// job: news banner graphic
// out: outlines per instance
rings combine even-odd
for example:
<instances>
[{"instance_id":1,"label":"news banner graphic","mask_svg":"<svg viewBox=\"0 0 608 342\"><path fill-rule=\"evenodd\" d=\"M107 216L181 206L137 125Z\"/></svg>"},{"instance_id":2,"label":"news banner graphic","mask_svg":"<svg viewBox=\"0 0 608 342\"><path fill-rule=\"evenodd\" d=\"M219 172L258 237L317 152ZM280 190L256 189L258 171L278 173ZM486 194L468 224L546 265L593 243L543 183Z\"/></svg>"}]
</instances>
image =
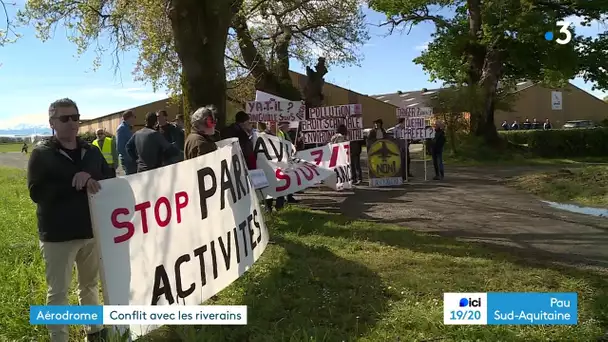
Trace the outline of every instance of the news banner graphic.
<instances>
[{"instance_id":1,"label":"news banner graphic","mask_svg":"<svg viewBox=\"0 0 608 342\"><path fill-rule=\"evenodd\" d=\"M577 293L518 293L492 292L490 293L444 293L444 324L449 325L576 325L578 321L578 308Z\"/></svg>"},{"instance_id":2,"label":"news banner graphic","mask_svg":"<svg viewBox=\"0 0 608 342\"><path fill-rule=\"evenodd\" d=\"M30 324L35 325L247 325L247 306L243 305L225 306L218 305L204 306L195 305L187 306L130 306L119 305L115 306L30 306Z\"/></svg>"}]
</instances>

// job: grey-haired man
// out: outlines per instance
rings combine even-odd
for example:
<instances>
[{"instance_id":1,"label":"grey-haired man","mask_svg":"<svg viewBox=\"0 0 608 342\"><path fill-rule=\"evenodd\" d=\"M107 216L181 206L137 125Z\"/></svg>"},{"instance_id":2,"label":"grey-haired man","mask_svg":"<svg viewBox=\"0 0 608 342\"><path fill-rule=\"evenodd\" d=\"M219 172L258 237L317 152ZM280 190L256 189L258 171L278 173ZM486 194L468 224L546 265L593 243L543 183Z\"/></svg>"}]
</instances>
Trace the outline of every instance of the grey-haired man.
<instances>
[{"instance_id":1,"label":"grey-haired man","mask_svg":"<svg viewBox=\"0 0 608 342\"><path fill-rule=\"evenodd\" d=\"M81 305L99 305L98 281L99 277L99 256L96 249L89 210L87 194L99 192L100 188L98 181L112 177L113 173L99 149L91 145L77 137L80 117L79 111L75 102L67 98L54 101L49 108L49 123L54 133L53 137L38 144L32 152L27 169L27 183L31 199L37 204L37 216L40 245L45 263L47 287L47 305L67 305L74 264L78 270L79 298ZM64 325L50 325L49 329L51 342L68 342L68 327ZM96 325L86 327L88 341L100 341L106 338L107 332L102 326Z\"/></svg>"}]
</instances>

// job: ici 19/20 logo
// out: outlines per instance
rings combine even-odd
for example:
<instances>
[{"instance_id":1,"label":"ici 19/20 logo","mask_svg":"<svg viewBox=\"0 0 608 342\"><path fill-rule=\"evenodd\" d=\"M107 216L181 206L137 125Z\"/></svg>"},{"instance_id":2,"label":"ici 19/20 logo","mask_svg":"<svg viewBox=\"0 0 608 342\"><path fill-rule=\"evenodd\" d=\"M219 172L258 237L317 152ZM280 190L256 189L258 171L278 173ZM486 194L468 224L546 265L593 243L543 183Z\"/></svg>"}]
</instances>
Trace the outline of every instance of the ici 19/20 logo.
<instances>
[{"instance_id":1,"label":"ici 19/20 logo","mask_svg":"<svg viewBox=\"0 0 608 342\"><path fill-rule=\"evenodd\" d=\"M459 307L481 307L481 298L474 299L472 298L461 298L459 302Z\"/></svg>"},{"instance_id":2,"label":"ici 19/20 logo","mask_svg":"<svg viewBox=\"0 0 608 342\"><path fill-rule=\"evenodd\" d=\"M569 28L571 24L570 22L562 21L557 21L556 26L560 28L559 31L560 36L555 39L556 43L563 45L568 44L572 39L572 33ZM545 39L548 41L552 41L554 38L554 33L551 31L549 31L545 33Z\"/></svg>"}]
</instances>

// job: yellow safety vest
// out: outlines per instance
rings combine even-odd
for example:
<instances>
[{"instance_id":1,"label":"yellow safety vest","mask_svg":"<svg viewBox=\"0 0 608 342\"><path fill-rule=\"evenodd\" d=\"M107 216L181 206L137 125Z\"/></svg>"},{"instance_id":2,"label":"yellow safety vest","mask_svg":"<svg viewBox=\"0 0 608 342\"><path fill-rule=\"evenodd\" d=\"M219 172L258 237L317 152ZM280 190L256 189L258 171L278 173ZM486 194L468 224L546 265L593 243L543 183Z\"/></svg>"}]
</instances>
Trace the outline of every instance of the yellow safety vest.
<instances>
[{"instance_id":1,"label":"yellow safety vest","mask_svg":"<svg viewBox=\"0 0 608 342\"><path fill-rule=\"evenodd\" d=\"M113 165L112 144L112 139L108 137L104 138L103 148L100 148L98 139L95 139L92 144L98 148L102 153L106 161L109 165Z\"/></svg>"}]
</instances>

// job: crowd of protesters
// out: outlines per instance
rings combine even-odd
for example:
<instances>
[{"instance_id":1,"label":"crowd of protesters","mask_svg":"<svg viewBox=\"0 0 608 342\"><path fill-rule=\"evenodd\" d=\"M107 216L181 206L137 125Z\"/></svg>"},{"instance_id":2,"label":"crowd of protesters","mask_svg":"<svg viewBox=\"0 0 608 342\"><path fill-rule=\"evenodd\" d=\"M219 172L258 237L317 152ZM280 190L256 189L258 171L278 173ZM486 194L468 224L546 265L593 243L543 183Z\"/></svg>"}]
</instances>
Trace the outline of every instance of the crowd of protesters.
<instances>
[{"instance_id":1,"label":"crowd of protesters","mask_svg":"<svg viewBox=\"0 0 608 342\"><path fill-rule=\"evenodd\" d=\"M37 219L40 245L45 264L48 305L67 305L74 263L78 272L79 301L83 305L98 305L99 257L93 238L93 232L86 193L95 194L101 189L99 181L115 177L119 165L127 175L143 172L201 156L217 150L217 140L229 138L237 138L249 169L256 169L256 159L251 137L254 132L249 115L241 111L236 114L235 122L220 132L216 131L217 111L212 105L197 109L190 117L191 133L185 137L183 116L178 116L174 122L169 122L166 110L146 113L144 127L133 133L133 128L136 118L132 111L125 111L122 115L122 120L113 139L102 129L96 130L96 138L91 144L78 137L80 114L77 104L71 99L65 98L52 102L48 110L50 126L53 130L53 136L41 142L33 150L27 166L27 183L30 196L37 206ZM358 185L363 179L360 157L363 146L386 136L381 120L377 120L366 141L351 141L351 165L353 182ZM289 121L275 124L257 123L258 134L271 134L291 142L300 150L306 147L302 134L290 129ZM442 151L445 140L442 123L437 123L432 155L437 179L443 179ZM49 325L50 341L55 342L67 342L69 337L68 327L64 325ZM266 211L279 210L287 203L298 203L293 195L265 200ZM86 326L87 341L102 341L107 339L107 330L99 325ZM338 143L347 141L347 126L341 125L329 142ZM399 143L405 159L404 177L409 174L409 142ZM398 128L403 130L403 121L399 121ZM70 218L66 221L66 213L70 213Z\"/></svg>"}]
</instances>

